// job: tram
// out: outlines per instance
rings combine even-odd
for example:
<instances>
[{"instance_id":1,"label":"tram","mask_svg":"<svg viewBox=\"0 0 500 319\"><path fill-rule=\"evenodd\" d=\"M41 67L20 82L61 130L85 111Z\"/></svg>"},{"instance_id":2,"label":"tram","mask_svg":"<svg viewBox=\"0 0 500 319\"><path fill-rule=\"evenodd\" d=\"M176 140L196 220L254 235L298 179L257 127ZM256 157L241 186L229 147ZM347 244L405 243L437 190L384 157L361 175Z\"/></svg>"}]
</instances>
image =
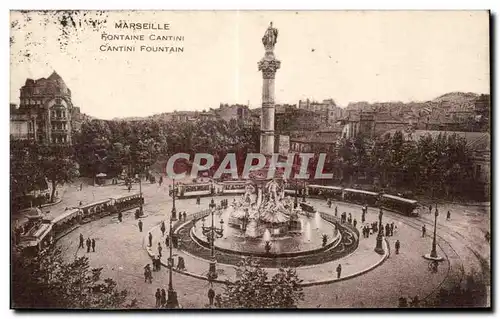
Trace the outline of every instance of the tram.
<instances>
[{"instance_id":1,"label":"tram","mask_svg":"<svg viewBox=\"0 0 500 319\"><path fill-rule=\"evenodd\" d=\"M308 185L308 190L309 196L313 197L324 198L330 198L340 200L342 199L343 190L342 187L334 186L327 186L319 185L311 184L313 185Z\"/></svg>"},{"instance_id":2,"label":"tram","mask_svg":"<svg viewBox=\"0 0 500 319\"><path fill-rule=\"evenodd\" d=\"M136 208L137 208L141 207L144 203L144 199L140 193L135 193L135 194L118 197L111 198L108 206L112 206L114 208L109 208L114 212L122 212Z\"/></svg>"},{"instance_id":3,"label":"tram","mask_svg":"<svg viewBox=\"0 0 500 319\"><path fill-rule=\"evenodd\" d=\"M176 185L177 191L179 198L184 198L202 196L208 196L212 195L214 190L213 183L211 182L204 182L206 183L186 184L182 184Z\"/></svg>"},{"instance_id":4,"label":"tram","mask_svg":"<svg viewBox=\"0 0 500 319\"><path fill-rule=\"evenodd\" d=\"M419 203L415 200L408 199L393 195L383 194L381 197L380 206L386 209L396 211L408 216L418 216L418 212L415 211Z\"/></svg>"}]
</instances>

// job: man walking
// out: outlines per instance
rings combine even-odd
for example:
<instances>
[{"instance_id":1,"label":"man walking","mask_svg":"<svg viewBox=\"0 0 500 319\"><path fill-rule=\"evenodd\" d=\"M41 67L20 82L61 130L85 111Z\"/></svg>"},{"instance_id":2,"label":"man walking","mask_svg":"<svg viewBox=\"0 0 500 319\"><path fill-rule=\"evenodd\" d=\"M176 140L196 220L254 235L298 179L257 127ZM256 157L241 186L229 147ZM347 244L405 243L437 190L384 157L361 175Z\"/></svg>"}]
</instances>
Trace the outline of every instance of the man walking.
<instances>
[{"instance_id":1,"label":"man walking","mask_svg":"<svg viewBox=\"0 0 500 319\"><path fill-rule=\"evenodd\" d=\"M337 274L337 278L340 278L342 269L341 265L340 263L336 269Z\"/></svg>"},{"instance_id":2,"label":"man walking","mask_svg":"<svg viewBox=\"0 0 500 319\"><path fill-rule=\"evenodd\" d=\"M84 238L83 234L80 234L79 239L79 247L77 248L84 248Z\"/></svg>"},{"instance_id":3,"label":"man walking","mask_svg":"<svg viewBox=\"0 0 500 319\"><path fill-rule=\"evenodd\" d=\"M91 252L90 251L91 246L91 242L90 238L87 238L86 243L87 249L87 253Z\"/></svg>"},{"instance_id":4,"label":"man walking","mask_svg":"<svg viewBox=\"0 0 500 319\"><path fill-rule=\"evenodd\" d=\"M446 220L450 220L451 218L451 214L449 210L447 213L447 215Z\"/></svg>"},{"instance_id":5,"label":"man walking","mask_svg":"<svg viewBox=\"0 0 500 319\"><path fill-rule=\"evenodd\" d=\"M211 286L209 290L208 290L209 306L212 307L213 305L214 298L215 296L215 292L212 288Z\"/></svg>"},{"instance_id":6,"label":"man walking","mask_svg":"<svg viewBox=\"0 0 500 319\"><path fill-rule=\"evenodd\" d=\"M165 233L166 229L165 224L163 220L160 228L160 229L162 233L162 237L166 236L165 235Z\"/></svg>"},{"instance_id":7,"label":"man walking","mask_svg":"<svg viewBox=\"0 0 500 319\"><path fill-rule=\"evenodd\" d=\"M161 307L164 308L166 307L167 300L166 293L165 289L162 289L161 292Z\"/></svg>"},{"instance_id":8,"label":"man walking","mask_svg":"<svg viewBox=\"0 0 500 319\"><path fill-rule=\"evenodd\" d=\"M422 237L425 237L426 235L426 228L425 223L422 227Z\"/></svg>"},{"instance_id":9,"label":"man walking","mask_svg":"<svg viewBox=\"0 0 500 319\"><path fill-rule=\"evenodd\" d=\"M95 252L95 240L94 237L91 241L92 251Z\"/></svg>"},{"instance_id":10,"label":"man walking","mask_svg":"<svg viewBox=\"0 0 500 319\"><path fill-rule=\"evenodd\" d=\"M138 225L140 231L141 233L143 228L143 224L142 220L139 220Z\"/></svg>"},{"instance_id":11,"label":"man walking","mask_svg":"<svg viewBox=\"0 0 500 319\"><path fill-rule=\"evenodd\" d=\"M396 255L397 254L399 254L400 245L400 241L398 239L395 244Z\"/></svg>"},{"instance_id":12,"label":"man walking","mask_svg":"<svg viewBox=\"0 0 500 319\"><path fill-rule=\"evenodd\" d=\"M148 237L149 241L149 245L147 246L152 247L152 241L153 237L150 231Z\"/></svg>"},{"instance_id":13,"label":"man walking","mask_svg":"<svg viewBox=\"0 0 500 319\"><path fill-rule=\"evenodd\" d=\"M159 308L160 308L161 304L161 293L160 288L158 288L155 294L156 303L156 307Z\"/></svg>"},{"instance_id":14,"label":"man walking","mask_svg":"<svg viewBox=\"0 0 500 319\"><path fill-rule=\"evenodd\" d=\"M161 259L162 255L162 247L160 242L158 242L158 250L159 256Z\"/></svg>"}]
</instances>

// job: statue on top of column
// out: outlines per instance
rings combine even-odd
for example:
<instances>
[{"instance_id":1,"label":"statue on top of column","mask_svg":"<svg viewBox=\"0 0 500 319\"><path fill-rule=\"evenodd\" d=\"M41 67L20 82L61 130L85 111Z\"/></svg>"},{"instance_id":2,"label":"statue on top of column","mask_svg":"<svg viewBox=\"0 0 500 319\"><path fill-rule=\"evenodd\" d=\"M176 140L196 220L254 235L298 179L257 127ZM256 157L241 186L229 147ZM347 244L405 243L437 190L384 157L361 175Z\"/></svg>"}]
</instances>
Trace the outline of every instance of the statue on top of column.
<instances>
[{"instance_id":1,"label":"statue on top of column","mask_svg":"<svg viewBox=\"0 0 500 319\"><path fill-rule=\"evenodd\" d=\"M263 43L265 48L270 50L274 49L274 47L277 41L278 34L278 30L275 28L273 28L273 25L271 21L270 24L263 37L262 40Z\"/></svg>"}]
</instances>

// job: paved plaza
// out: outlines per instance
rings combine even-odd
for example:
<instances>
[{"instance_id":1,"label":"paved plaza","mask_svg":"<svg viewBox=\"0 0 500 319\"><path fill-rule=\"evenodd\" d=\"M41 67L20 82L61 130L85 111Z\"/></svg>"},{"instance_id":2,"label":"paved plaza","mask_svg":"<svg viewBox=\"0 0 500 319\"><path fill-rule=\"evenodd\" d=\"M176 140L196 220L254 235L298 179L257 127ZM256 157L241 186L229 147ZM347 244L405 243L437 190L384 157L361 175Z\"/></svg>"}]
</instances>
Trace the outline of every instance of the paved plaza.
<instances>
[{"instance_id":1,"label":"paved plaza","mask_svg":"<svg viewBox=\"0 0 500 319\"><path fill-rule=\"evenodd\" d=\"M386 255L378 255L374 251L376 236L372 235L368 238L360 237L357 250L340 260L318 265L297 268L297 272L307 286L304 290L305 297L298 307L396 307L400 296L412 297L416 295L422 300L442 287L452 286L461 281L466 273L474 269L489 272L490 251L483 234L489 229L489 206L466 206L448 204L439 206L441 213L438 219L438 254L446 258L441 262L437 273L431 273L428 269L428 261L421 256L429 253L431 248L434 215L426 214L416 218L405 217L391 212L384 212L383 222L394 222L397 227L394 236L386 238ZM63 248L64 256L69 260L77 256L89 256L91 267L103 267L103 277L113 278L120 288L126 288L138 302L139 308L153 308L155 304L154 294L157 288L168 288L168 270L164 266L160 272L153 272L153 284L144 283L143 267L151 261L149 254L155 254L158 241L162 243L165 264L167 252L159 227L163 220L168 228L172 202L168 194L168 181L160 187L156 184L143 183L142 188L145 200L143 224L143 232L139 232L137 221L132 211L124 213L123 221L119 222L115 216L110 216L83 225L59 240L57 244ZM173 280L182 308L203 308L208 304L207 294L209 283L203 278L209 269L207 261L174 248L174 257L183 256L186 263L186 273L174 272ZM77 206L80 200L85 203L129 193L123 185L101 187L85 186L81 192L74 186L67 186L62 202L51 207L51 217L62 213L67 206ZM326 201L317 199L307 199L320 212L334 214L334 207L338 205L338 211L350 213L359 221L361 217L361 206L335 201L332 208L328 208ZM188 216L208 207L211 197L201 198L201 205L196 205L196 199L176 200L177 212L186 211ZM96 238L96 252L87 253L85 249L78 249L78 237L80 233L87 237ZM219 276L221 280L234 278L234 266L218 264ZM370 208L367 215L367 223L378 220L378 209ZM341 280L336 280L335 266L342 262L343 270ZM147 235L150 230L153 235L153 248L148 250ZM394 254L394 244L397 239L401 242L400 254ZM427 228L427 237L421 237L421 228L424 223ZM222 284L215 283L216 293L222 292ZM233 196L215 197L216 202L226 197L231 203ZM451 221L444 220L448 209L451 213ZM138 185L134 185L132 192L138 192ZM276 270L268 269L270 275Z\"/></svg>"}]
</instances>

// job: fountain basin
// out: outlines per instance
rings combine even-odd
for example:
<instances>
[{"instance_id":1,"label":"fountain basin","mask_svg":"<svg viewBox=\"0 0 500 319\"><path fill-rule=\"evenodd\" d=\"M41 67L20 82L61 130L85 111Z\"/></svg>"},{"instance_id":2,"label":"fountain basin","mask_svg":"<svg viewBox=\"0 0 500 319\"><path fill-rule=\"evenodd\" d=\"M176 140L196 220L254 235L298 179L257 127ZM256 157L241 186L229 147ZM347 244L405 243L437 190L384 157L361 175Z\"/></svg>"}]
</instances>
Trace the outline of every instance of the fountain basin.
<instances>
[{"instance_id":1,"label":"fountain basin","mask_svg":"<svg viewBox=\"0 0 500 319\"><path fill-rule=\"evenodd\" d=\"M244 231L231 227L224 227L224 234L222 238L216 238L214 246L215 250L223 252L242 256L277 257L293 257L317 253L326 250L331 249L336 246L341 242L341 236L340 232L336 231L336 226L331 222L324 220L316 227L318 224L313 215L309 218L303 215L299 215L299 219L303 226L302 232L292 233L285 236L273 236L273 229L268 229L262 233L265 235L255 238L246 236ZM202 231L202 221L196 221L196 227L192 227L190 231L190 236L197 244L206 248L211 248L208 240ZM271 250L266 254L265 243L268 239L271 244ZM323 246L322 236L325 233L328 237L326 244ZM267 238L263 238L267 235Z\"/></svg>"}]
</instances>

